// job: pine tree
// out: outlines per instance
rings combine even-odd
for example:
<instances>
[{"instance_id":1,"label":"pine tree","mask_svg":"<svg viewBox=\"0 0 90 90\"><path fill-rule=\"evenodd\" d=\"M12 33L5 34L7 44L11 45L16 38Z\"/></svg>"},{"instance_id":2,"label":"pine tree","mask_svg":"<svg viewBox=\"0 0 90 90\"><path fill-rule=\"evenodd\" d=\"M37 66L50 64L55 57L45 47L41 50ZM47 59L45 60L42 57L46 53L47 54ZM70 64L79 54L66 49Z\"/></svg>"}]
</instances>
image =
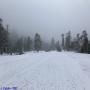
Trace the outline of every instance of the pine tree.
<instances>
[{"instance_id":1,"label":"pine tree","mask_svg":"<svg viewBox=\"0 0 90 90\"><path fill-rule=\"evenodd\" d=\"M3 21L4 20L0 19L0 52L1 54L6 53L7 53L8 49L8 36L9 34L7 30L6 31L3 25Z\"/></svg>"},{"instance_id":2,"label":"pine tree","mask_svg":"<svg viewBox=\"0 0 90 90\"><path fill-rule=\"evenodd\" d=\"M0 52L2 55L3 51L3 35L4 29L2 23L2 19L0 17Z\"/></svg>"},{"instance_id":3,"label":"pine tree","mask_svg":"<svg viewBox=\"0 0 90 90\"><path fill-rule=\"evenodd\" d=\"M23 38L19 38L16 43L16 53L20 54L19 55L23 54Z\"/></svg>"},{"instance_id":4,"label":"pine tree","mask_svg":"<svg viewBox=\"0 0 90 90\"><path fill-rule=\"evenodd\" d=\"M56 48L55 39L53 37L51 40L51 50L56 50Z\"/></svg>"},{"instance_id":5,"label":"pine tree","mask_svg":"<svg viewBox=\"0 0 90 90\"><path fill-rule=\"evenodd\" d=\"M8 29L8 25L7 25L5 33L5 47L6 51L5 49L6 53L10 54L8 53L10 53L9 50L10 46L9 35Z\"/></svg>"},{"instance_id":6,"label":"pine tree","mask_svg":"<svg viewBox=\"0 0 90 90\"><path fill-rule=\"evenodd\" d=\"M66 40L65 44L65 48L68 52L71 48L71 32L69 31L66 35Z\"/></svg>"},{"instance_id":7,"label":"pine tree","mask_svg":"<svg viewBox=\"0 0 90 90\"><path fill-rule=\"evenodd\" d=\"M82 54L83 53L87 53L88 51L88 41L87 32L84 30L83 30L81 38L81 44L82 42L81 49Z\"/></svg>"},{"instance_id":8,"label":"pine tree","mask_svg":"<svg viewBox=\"0 0 90 90\"><path fill-rule=\"evenodd\" d=\"M78 33L75 38L73 40L71 44L72 48L72 50L77 51L77 52L80 51L80 37Z\"/></svg>"},{"instance_id":9,"label":"pine tree","mask_svg":"<svg viewBox=\"0 0 90 90\"><path fill-rule=\"evenodd\" d=\"M79 32L76 36L76 50L79 51L80 47L80 42L79 44L80 40L80 35Z\"/></svg>"},{"instance_id":10,"label":"pine tree","mask_svg":"<svg viewBox=\"0 0 90 90\"><path fill-rule=\"evenodd\" d=\"M89 41L88 48L88 54L90 54L90 43Z\"/></svg>"},{"instance_id":11,"label":"pine tree","mask_svg":"<svg viewBox=\"0 0 90 90\"><path fill-rule=\"evenodd\" d=\"M65 49L64 42L64 34L61 35L62 39L62 49L64 50Z\"/></svg>"},{"instance_id":12,"label":"pine tree","mask_svg":"<svg viewBox=\"0 0 90 90\"><path fill-rule=\"evenodd\" d=\"M24 42L23 40L24 46L24 51L27 51L27 39L28 38L24 37Z\"/></svg>"},{"instance_id":13,"label":"pine tree","mask_svg":"<svg viewBox=\"0 0 90 90\"><path fill-rule=\"evenodd\" d=\"M57 51L61 52L59 51L61 51L61 47L60 46L59 41L57 41L56 46Z\"/></svg>"},{"instance_id":14,"label":"pine tree","mask_svg":"<svg viewBox=\"0 0 90 90\"><path fill-rule=\"evenodd\" d=\"M39 34L37 33L35 34L34 43L34 48L36 51L40 51L42 46L41 38Z\"/></svg>"},{"instance_id":15,"label":"pine tree","mask_svg":"<svg viewBox=\"0 0 90 90\"><path fill-rule=\"evenodd\" d=\"M27 37L27 45L26 43L27 47L27 51L30 51L32 47L32 39L31 41L30 37Z\"/></svg>"}]
</instances>

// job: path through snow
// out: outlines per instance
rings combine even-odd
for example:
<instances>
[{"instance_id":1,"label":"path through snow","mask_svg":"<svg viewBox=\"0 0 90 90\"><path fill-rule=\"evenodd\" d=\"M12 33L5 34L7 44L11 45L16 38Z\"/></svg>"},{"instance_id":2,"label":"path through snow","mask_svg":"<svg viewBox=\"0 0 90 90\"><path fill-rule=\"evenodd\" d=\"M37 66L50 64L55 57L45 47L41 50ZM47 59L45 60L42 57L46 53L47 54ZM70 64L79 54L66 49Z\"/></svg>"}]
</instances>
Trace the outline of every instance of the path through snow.
<instances>
[{"instance_id":1,"label":"path through snow","mask_svg":"<svg viewBox=\"0 0 90 90\"><path fill-rule=\"evenodd\" d=\"M6 87L4 86L13 87L18 87L18 90L90 90L90 66L89 68L90 63L89 58L90 60L90 55L76 53L68 52L45 52L35 53L31 52L26 54L18 56L0 56L0 87Z\"/></svg>"}]
</instances>

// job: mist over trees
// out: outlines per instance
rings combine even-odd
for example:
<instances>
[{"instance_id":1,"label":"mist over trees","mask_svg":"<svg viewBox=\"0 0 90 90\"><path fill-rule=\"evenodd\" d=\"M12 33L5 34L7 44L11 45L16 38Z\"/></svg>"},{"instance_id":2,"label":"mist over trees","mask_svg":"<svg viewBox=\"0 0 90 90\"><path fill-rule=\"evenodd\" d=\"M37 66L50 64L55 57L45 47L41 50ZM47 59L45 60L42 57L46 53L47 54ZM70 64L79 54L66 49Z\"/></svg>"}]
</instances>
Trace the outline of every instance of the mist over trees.
<instances>
[{"instance_id":1,"label":"mist over trees","mask_svg":"<svg viewBox=\"0 0 90 90\"><path fill-rule=\"evenodd\" d=\"M15 54L23 54L24 52L33 51L56 51L61 52L62 50L65 51L72 51L82 53L90 53L90 41L88 39L88 35L86 30L83 30L80 34L78 33L77 32L76 37L73 37L71 33L73 32L69 31L65 33L62 34L61 37L62 40L61 43L59 39L56 41L53 36L51 39L51 42L47 42L43 40L40 34L36 32L35 36L34 37L33 39L31 36L27 36L23 37L25 36L19 37L17 34L16 36L9 32L9 28L7 24L6 28L3 24L3 21L0 17L0 54L5 54L3 53L12 54L10 55Z\"/></svg>"},{"instance_id":2,"label":"mist over trees","mask_svg":"<svg viewBox=\"0 0 90 90\"><path fill-rule=\"evenodd\" d=\"M67 34L66 32L66 36L64 46L65 46L64 50L70 51L74 51L82 53L90 53L90 41L88 39L88 35L86 31L87 30L83 30L80 36L80 34L77 34L75 38L74 39L71 35L71 34L70 30Z\"/></svg>"}]
</instances>

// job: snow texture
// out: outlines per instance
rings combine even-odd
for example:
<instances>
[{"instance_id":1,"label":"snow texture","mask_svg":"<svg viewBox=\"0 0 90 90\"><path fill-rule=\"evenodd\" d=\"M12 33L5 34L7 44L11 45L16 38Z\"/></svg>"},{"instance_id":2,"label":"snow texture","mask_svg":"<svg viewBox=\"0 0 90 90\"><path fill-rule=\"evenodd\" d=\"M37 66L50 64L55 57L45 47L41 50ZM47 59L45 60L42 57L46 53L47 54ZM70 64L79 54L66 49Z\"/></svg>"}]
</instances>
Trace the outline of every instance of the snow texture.
<instances>
[{"instance_id":1,"label":"snow texture","mask_svg":"<svg viewBox=\"0 0 90 90\"><path fill-rule=\"evenodd\" d=\"M71 52L38 52L40 53L34 52L30 52L22 55L4 56L0 56L0 87L6 87L4 86L13 87L18 87L18 90L90 90L90 55L88 54L83 54Z\"/></svg>"}]
</instances>

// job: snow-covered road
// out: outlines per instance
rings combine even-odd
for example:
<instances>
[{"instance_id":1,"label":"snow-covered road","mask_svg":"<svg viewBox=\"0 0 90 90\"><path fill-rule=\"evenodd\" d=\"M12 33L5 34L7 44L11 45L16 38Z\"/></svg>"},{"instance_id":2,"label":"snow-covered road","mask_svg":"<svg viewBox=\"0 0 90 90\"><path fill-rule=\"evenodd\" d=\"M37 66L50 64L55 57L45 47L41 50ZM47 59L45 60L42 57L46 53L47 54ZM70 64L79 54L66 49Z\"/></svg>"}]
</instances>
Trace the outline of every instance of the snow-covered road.
<instances>
[{"instance_id":1,"label":"snow-covered road","mask_svg":"<svg viewBox=\"0 0 90 90\"><path fill-rule=\"evenodd\" d=\"M0 87L6 87L4 86L11 87L18 87L18 89L16 90L90 90L90 55L86 54L82 54L70 52L40 52L38 53L32 52L21 55L13 56L0 56Z\"/></svg>"}]
</instances>

